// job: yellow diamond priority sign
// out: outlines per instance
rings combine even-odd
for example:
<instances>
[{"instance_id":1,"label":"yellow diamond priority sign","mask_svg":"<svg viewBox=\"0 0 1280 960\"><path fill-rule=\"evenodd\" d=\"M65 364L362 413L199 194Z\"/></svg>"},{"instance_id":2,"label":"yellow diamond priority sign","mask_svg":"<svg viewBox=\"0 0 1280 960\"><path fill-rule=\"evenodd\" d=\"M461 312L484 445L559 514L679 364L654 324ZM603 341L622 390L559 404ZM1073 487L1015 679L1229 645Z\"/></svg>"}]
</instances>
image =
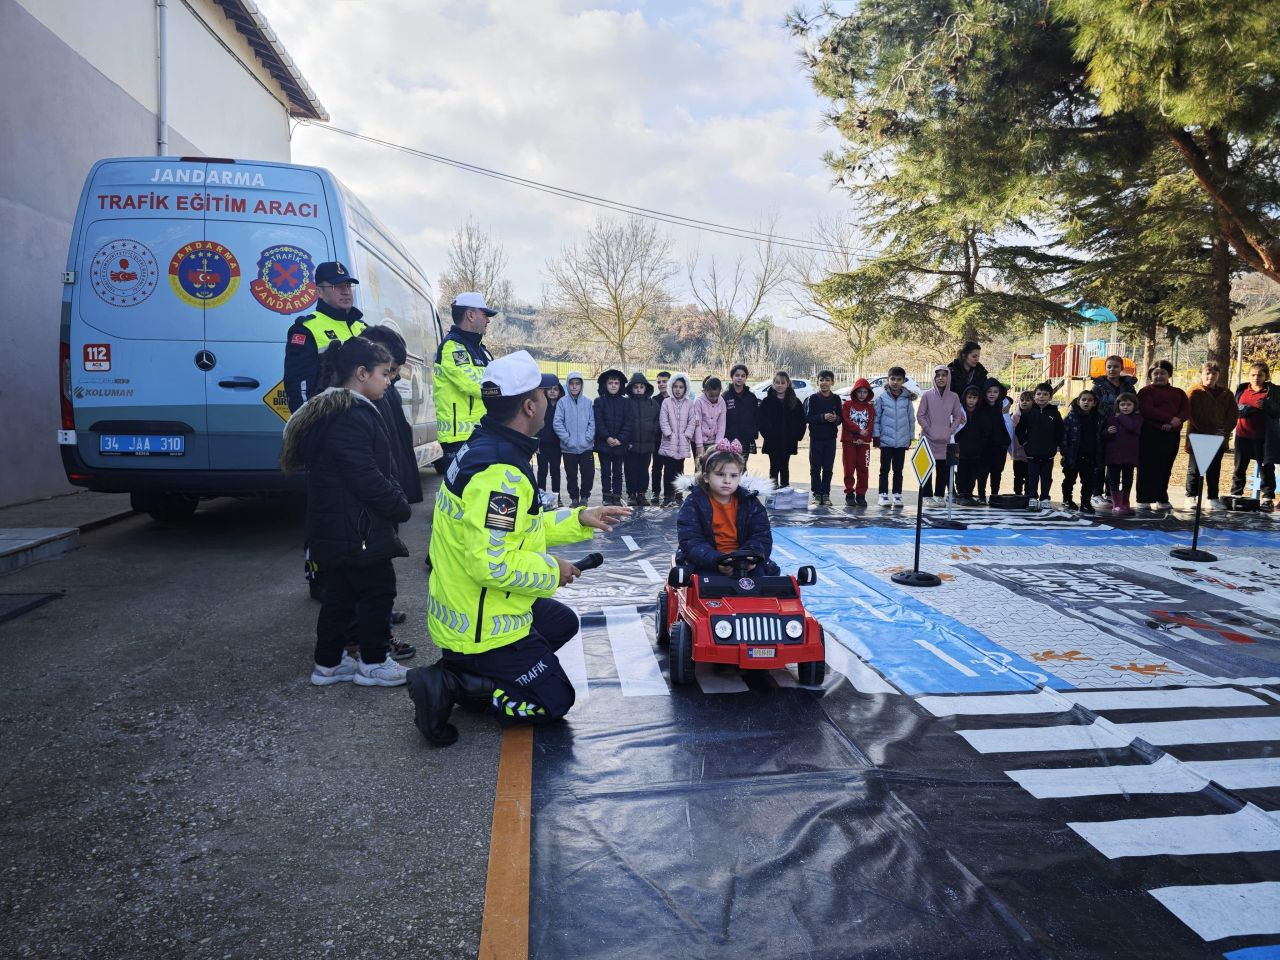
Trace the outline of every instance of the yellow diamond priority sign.
<instances>
[{"instance_id":1,"label":"yellow diamond priority sign","mask_svg":"<svg viewBox=\"0 0 1280 960\"><path fill-rule=\"evenodd\" d=\"M290 413L283 379L262 396L262 401L285 422L289 421Z\"/></svg>"},{"instance_id":2,"label":"yellow diamond priority sign","mask_svg":"<svg viewBox=\"0 0 1280 960\"><path fill-rule=\"evenodd\" d=\"M912 453L910 461L918 482L922 485L929 479L936 465L936 459L930 448L926 439L921 437Z\"/></svg>"}]
</instances>

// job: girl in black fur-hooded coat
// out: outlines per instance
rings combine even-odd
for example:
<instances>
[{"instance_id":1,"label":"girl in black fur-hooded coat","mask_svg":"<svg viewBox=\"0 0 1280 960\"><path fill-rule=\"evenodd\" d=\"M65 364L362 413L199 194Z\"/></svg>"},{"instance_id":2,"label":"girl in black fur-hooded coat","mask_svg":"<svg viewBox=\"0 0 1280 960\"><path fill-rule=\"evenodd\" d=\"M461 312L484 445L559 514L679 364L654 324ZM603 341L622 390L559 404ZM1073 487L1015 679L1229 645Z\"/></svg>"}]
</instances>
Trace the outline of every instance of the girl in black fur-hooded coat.
<instances>
[{"instance_id":1,"label":"girl in black fur-hooded coat","mask_svg":"<svg viewBox=\"0 0 1280 960\"><path fill-rule=\"evenodd\" d=\"M396 525L411 518L411 510L395 474L393 451L384 419L375 405L389 386L390 353L383 346L358 337L331 346L326 352L337 384L310 398L286 423L281 465L286 474L308 469L306 535L324 595L316 629L315 667L310 680L320 686L349 680L368 686L394 686L404 684L406 670L388 656L388 624L397 588L391 559L409 555L399 538ZM362 658L357 662L344 652L346 632L354 619Z\"/></svg>"}]
</instances>

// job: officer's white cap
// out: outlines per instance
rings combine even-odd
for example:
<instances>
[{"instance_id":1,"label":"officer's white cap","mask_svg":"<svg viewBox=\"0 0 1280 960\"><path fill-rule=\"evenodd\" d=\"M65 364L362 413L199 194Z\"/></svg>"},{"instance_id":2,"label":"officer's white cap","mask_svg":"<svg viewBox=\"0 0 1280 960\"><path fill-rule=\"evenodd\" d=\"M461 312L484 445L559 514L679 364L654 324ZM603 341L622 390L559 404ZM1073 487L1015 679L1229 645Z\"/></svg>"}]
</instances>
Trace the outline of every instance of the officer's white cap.
<instances>
[{"instance_id":1,"label":"officer's white cap","mask_svg":"<svg viewBox=\"0 0 1280 960\"><path fill-rule=\"evenodd\" d=\"M547 389L560 384L556 374L543 374L529 352L521 350L496 359L485 367L481 393L483 397L514 397L527 393L536 388Z\"/></svg>"},{"instance_id":2,"label":"officer's white cap","mask_svg":"<svg viewBox=\"0 0 1280 960\"><path fill-rule=\"evenodd\" d=\"M498 311L487 306L483 294L476 292L464 292L457 295L453 302L453 306L480 309L489 316L494 316Z\"/></svg>"}]
</instances>

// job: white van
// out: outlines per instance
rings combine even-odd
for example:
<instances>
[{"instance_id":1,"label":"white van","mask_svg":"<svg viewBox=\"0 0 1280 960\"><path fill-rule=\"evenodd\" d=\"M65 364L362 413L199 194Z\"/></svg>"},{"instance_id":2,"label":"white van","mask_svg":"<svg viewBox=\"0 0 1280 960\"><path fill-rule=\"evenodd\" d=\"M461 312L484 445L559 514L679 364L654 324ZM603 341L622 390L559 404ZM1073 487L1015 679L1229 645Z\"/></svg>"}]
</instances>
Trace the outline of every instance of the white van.
<instances>
[{"instance_id":1,"label":"white van","mask_svg":"<svg viewBox=\"0 0 1280 960\"><path fill-rule=\"evenodd\" d=\"M98 161L88 174L73 231L64 282L60 337L61 423L58 438L69 482L92 490L131 493L134 507L166 520L190 516L201 498L301 489L299 478L285 477L278 469L283 424L289 416L282 380L285 334L295 317L309 312L316 299L314 269L321 261L342 260L359 280L354 299L366 322L394 327L408 342L408 364L398 385L422 466L439 459L431 376L434 353L443 336L429 281L401 244L327 170L286 164L203 158L121 158Z\"/></svg>"}]
</instances>

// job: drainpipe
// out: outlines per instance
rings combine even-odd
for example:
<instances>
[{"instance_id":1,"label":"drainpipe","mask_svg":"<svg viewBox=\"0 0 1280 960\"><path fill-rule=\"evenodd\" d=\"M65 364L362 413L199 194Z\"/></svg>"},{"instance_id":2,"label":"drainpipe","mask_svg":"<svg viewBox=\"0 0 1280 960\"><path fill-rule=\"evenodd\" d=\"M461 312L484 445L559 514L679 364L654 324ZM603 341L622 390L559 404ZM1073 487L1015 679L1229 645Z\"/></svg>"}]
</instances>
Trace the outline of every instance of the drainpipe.
<instances>
[{"instance_id":1,"label":"drainpipe","mask_svg":"<svg viewBox=\"0 0 1280 960\"><path fill-rule=\"evenodd\" d=\"M157 86L158 96L157 119L157 156L163 156L168 153L168 115L167 90L167 0L155 0L157 9Z\"/></svg>"}]
</instances>

